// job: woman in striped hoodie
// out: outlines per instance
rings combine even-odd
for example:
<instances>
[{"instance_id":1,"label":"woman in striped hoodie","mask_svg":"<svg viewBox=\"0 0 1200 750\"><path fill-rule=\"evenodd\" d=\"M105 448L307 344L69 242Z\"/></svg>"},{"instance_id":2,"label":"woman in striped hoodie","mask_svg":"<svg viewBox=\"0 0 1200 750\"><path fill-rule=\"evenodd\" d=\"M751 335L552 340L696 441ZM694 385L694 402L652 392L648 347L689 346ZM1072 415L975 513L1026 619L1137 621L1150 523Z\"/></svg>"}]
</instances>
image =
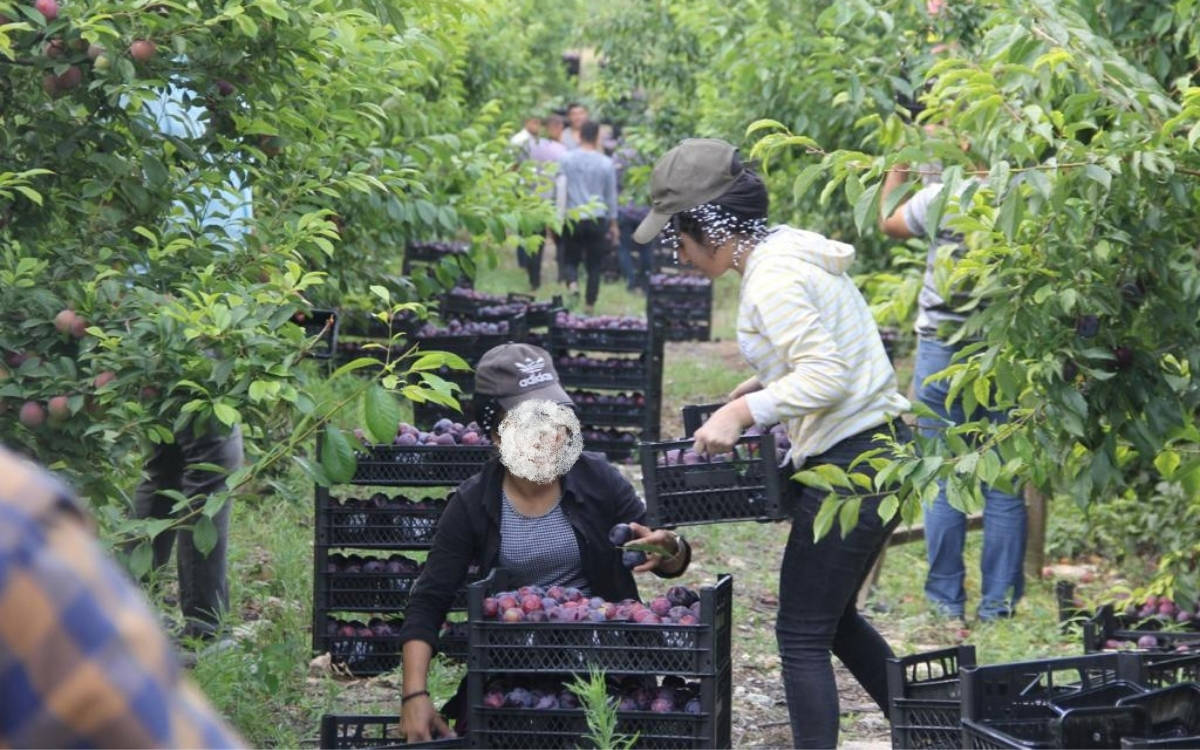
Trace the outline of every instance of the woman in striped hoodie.
<instances>
[{"instance_id":1,"label":"woman in striped hoodie","mask_svg":"<svg viewBox=\"0 0 1200 750\"><path fill-rule=\"evenodd\" d=\"M732 391L729 401L695 433L695 450L711 453L727 451L747 427L785 423L793 447L791 458L797 469L832 463L846 469L863 452L877 448L880 434L910 440L911 432L898 416L910 406L898 391L896 377L867 304L847 273L854 260L854 247L812 232L785 226L767 228L768 193L760 178L740 163L731 144L715 139L687 139L656 163L651 179L652 211L635 234L635 241L646 242L661 232L682 258L712 279L732 270L742 276L737 326L739 347L756 374ZM863 498L857 525L844 538L836 530L814 542L813 522L826 493L795 483L792 529L781 566L779 608L776 628L794 741L797 747L835 747L840 709L830 654L836 654L886 713L887 690L884 666L893 651L856 608L856 593L899 517L883 523L877 511L881 497ZM870 473L870 466L862 462L854 471Z\"/></svg>"}]
</instances>

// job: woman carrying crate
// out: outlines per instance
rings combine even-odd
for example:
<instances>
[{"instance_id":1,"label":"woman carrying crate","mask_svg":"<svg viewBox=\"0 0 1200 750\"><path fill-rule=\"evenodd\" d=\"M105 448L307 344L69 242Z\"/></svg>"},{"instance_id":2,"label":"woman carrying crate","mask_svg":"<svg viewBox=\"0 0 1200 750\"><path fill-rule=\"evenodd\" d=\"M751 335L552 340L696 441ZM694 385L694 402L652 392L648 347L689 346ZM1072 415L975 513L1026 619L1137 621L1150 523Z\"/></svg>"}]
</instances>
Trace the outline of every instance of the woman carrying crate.
<instances>
[{"instance_id":1,"label":"woman carrying crate","mask_svg":"<svg viewBox=\"0 0 1200 750\"><path fill-rule=\"evenodd\" d=\"M756 375L735 388L728 402L694 433L696 451L713 454L729 450L747 427L785 423L792 446L792 459L797 467L835 464L845 469L863 452L878 448L877 435L911 440L909 428L898 417L910 404L898 393L896 377L868 306L847 272L854 259L854 247L789 225L767 229L768 195L762 180L738 160L733 145L714 139L687 139L655 164L651 179L651 212L633 235L637 242L648 242L661 233L665 244L676 248L678 255L713 280L731 270L741 275L737 342ZM797 747L834 747L837 742L839 706L830 653L836 654L886 713L885 660L893 655L886 642L856 609L856 593L900 516L884 524L877 513L879 497L863 499L857 525L844 538L835 530L814 542L813 522L826 493L796 483L791 487L793 524L781 568L777 633L794 742ZM871 472L864 462L854 471Z\"/></svg>"},{"instance_id":2,"label":"woman carrying crate","mask_svg":"<svg viewBox=\"0 0 1200 750\"><path fill-rule=\"evenodd\" d=\"M600 454L582 453L582 430L547 352L531 345L510 343L488 350L476 367L475 408L477 419L499 447L499 455L456 489L440 519L425 568L413 589L400 635L403 644L402 725L409 743L453 734L435 708L427 690L428 671L440 629L471 564L478 563L484 575L498 567L522 572L521 585L576 587L586 594L614 602L639 596L632 572L652 572L665 579L681 575L690 563L691 549L677 533L644 527L645 507L628 481ZM674 552L669 558L653 553L631 570L622 563L622 550L609 541L608 532L618 523L628 523L639 542ZM466 713L465 691L463 686L442 711L459 719L459 731Z\"/></svg>"}]
</instances>

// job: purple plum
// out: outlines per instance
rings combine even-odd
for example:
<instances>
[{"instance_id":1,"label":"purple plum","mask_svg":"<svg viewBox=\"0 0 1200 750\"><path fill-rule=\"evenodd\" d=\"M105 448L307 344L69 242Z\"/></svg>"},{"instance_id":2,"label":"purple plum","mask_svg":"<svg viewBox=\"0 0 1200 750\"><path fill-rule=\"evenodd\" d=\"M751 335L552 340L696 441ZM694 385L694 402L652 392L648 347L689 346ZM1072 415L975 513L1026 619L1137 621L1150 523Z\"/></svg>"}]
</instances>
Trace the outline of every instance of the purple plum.
<instances>
[{"instance_id":1,"label":"purple plum","mask_svg":"<svg viewBox=\"0 0 1200 750\"><path fill-rule=\"evenodd\" d=\"M622 546L629 542L633 537L633 533L630 524L620 523L613 526L609 533L609 540L615 546Z\"/></svg>"}]
</instances>

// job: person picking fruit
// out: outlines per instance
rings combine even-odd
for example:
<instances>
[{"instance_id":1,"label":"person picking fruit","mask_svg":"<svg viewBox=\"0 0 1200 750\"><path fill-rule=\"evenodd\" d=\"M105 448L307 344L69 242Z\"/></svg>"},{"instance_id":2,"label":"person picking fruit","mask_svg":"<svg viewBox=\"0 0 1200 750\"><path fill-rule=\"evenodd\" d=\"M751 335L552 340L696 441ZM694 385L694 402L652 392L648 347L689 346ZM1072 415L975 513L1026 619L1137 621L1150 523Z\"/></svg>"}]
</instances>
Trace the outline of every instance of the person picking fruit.
<instances>
[{"instance_id":1,"label":"person picking fruit","mask_svg":"<svg viewBox=\"0 0 1200 750\"><path fill-rule=\"evenodd\" d=\"M498 455L455 490L440 518L425 568L414 586L399 637L403 645L402 726L409 743L454 734L435 708L426 687L430 662L437 645L438 632L473 562L485 576L497 567L518 571L519 585L569 588L611 601L638 598L633 572L651 572L665 579L684 573L692 557L688 543L673 532L645 527L645 506L628 481L602 455L582 452L582 430L568 394L562 388L549 353L532 345L509 343L486 352L476 368L475 411L479 424L499 447ZM643 547L643 556L624 562L627 551L610 540L609 532L619 524L628 524L631 539ZM467 709L464 683L442 712L458 718L457 731L463 731Z\"/></svg>"},{"instance_id":2,"label":"person picking fruit","mask_svg":"<svg viewBox=\"0 0 1200 750\"><path fill-rule=\"evenodd\" d=\"M799 228L767 226L768 196L764 182L738 159L733 145L717 139L687 139L659 160L651 174L651 212L634 233L635 242L649 242L662 232L664 244L712 280L732 270L742 276L737 326L739 347L756 374L733 391L728 402L694 433L696 452L714 454L730 450L746 428L784 423L792 445L791 458L797 468L831 463L845 469L863 452L880 448L879 439L911 440L911 432L898 416L908 408L867 303L847 273L855 256L854 247ZM885 661L893 655L887 643L855 607L858 590L900 516L883 522L877 511L883 495L862 496L857 526L814 541L813 523L827 492L793 482L789 488L793 522L780 573L777 634L794 743L799 747L834 747L837 743L839 711L838 696L830 655L836 654L886 714L887 701ZM857 464L854 471L871 474L870 465Z\"/></svg>"}]
</instances>

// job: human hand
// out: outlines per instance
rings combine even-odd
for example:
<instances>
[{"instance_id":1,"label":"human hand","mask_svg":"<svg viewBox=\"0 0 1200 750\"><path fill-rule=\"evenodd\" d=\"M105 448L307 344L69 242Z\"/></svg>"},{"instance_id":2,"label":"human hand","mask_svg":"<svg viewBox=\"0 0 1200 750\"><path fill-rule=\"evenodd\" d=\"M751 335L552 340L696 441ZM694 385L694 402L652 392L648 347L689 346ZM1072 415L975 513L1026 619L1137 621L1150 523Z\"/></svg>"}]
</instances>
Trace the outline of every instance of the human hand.
<instances>
[{"instance_id":1,"label":"human hand","mask_svg":"<svg viewBox=\"0 0 1200 750\"><path fill-rule=\"evenodd\" d=\"M763 386L756 376L752 376L741 383L732 390L728 397L728 401L733 401L747 394L761 390Z\"/></svg>"},{"instance_id":2,"label":"human hand","mask_svg":"<svg viewBox=\"0 0 1200 750\"><path fill-rule=\"evenodd\" d=\"M607 232L607 238L611 245L615 245L619 244L620 232L616 222L611 222Z\"/></svg>"},{"instance_id":3,"label":"human hand","mask_svg":"<svg viewBox=\"0 0 1200 750\"><path fill-rule=\"evenodd\" d=\"M739 398L722 407L711 416L693 435L694 449L697 453L710 455L727 452L734 446L746 427L753 423L753 419L743 398Z\"/></svg>"},{"instance_id":4,"label":"human hand","mask_svg":"<svg viewBox=\"0 0 1200 750\"><path fill-rule=\"evenodd\" d=\"M427 695L421 695L402 702L401 713L401 724L407 743L424 742L439 738L456 737L445 720L435 709L431 698Z\"/></svg>"},{"instance_id":5,"label":"human hand","mask_svg":"<svg viewBox=\"0 0 1200 750\"><path fill-rule=\"evenodd\" d=\"M681 543L677 534L666 530L654 530L637 523L628 524L635 538L625 545L633 549L644 545L674 551L669 555L665 555L660 552L647 550L646 561L632 569L635 573L655 571L663 561L678 556L681 551Z\"/></svg>"}]
</instances>

